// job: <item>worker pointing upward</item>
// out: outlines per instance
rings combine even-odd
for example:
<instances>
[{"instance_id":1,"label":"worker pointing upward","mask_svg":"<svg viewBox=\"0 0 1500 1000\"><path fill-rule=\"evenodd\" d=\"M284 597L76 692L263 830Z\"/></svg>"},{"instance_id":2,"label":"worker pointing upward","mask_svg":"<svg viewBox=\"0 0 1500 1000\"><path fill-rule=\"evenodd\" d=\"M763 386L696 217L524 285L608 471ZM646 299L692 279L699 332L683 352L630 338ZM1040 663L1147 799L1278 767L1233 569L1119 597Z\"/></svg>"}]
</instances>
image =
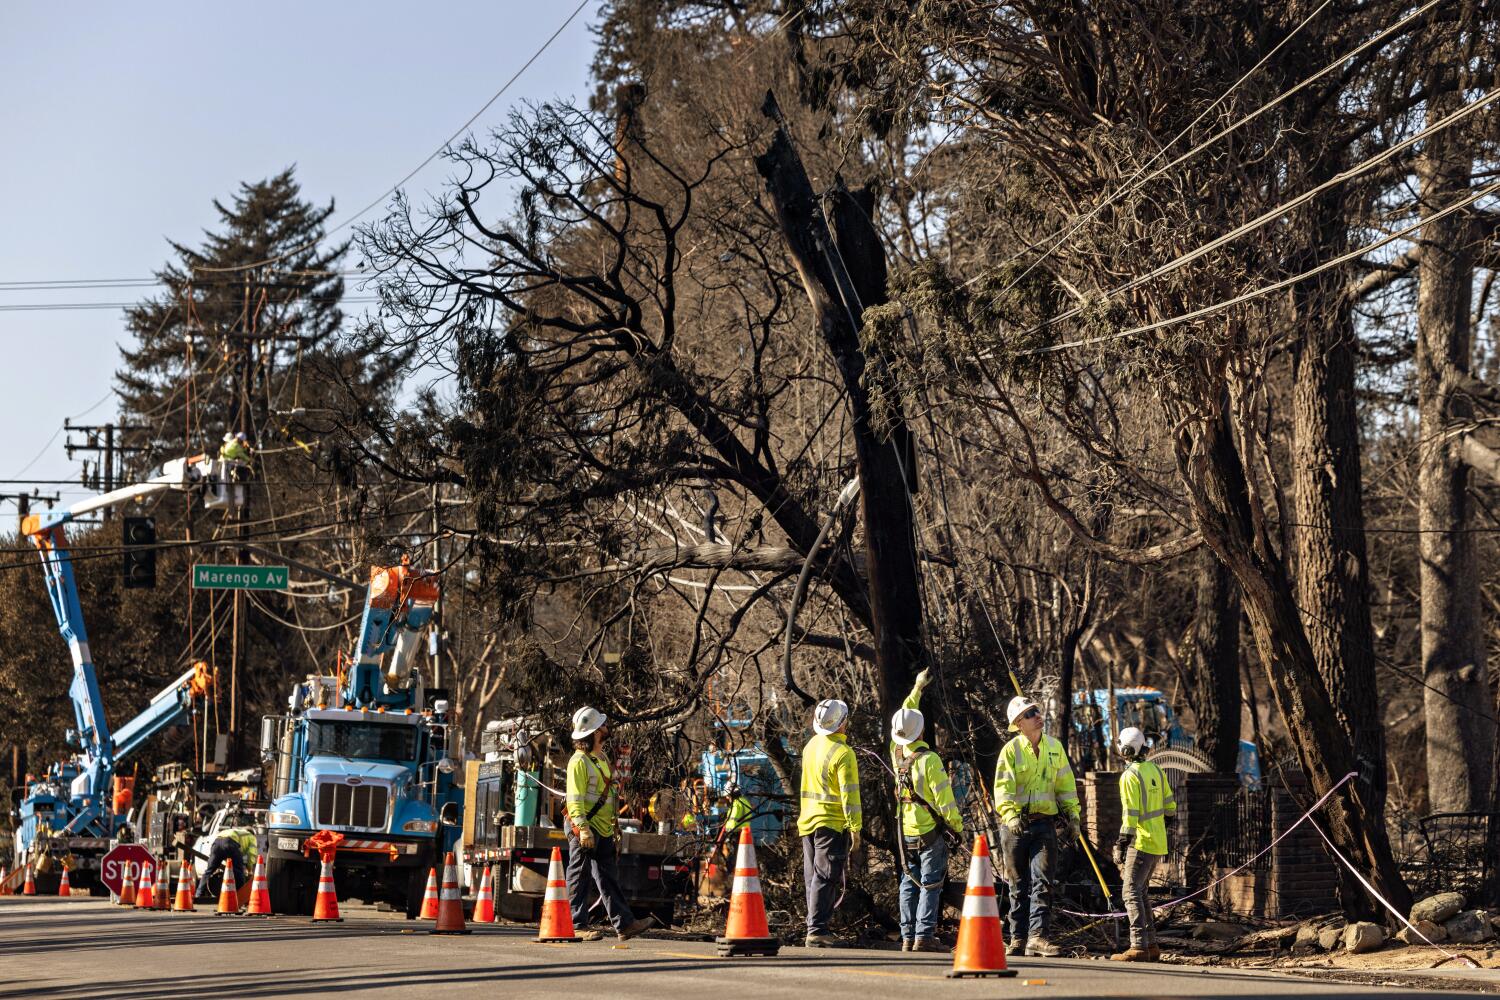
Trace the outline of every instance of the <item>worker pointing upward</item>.
<instances>
[{"instance_id":1,"label":"worker pointing upward","mask_svg":"<svg viewBox=\"0 0 1500 1000\"><path fill-rule=\"evenodd\" d=\"M1002 748L997 766L994 788L995 807L1003 826L1001 838L1008 870L1013 873L1009 914L1010 934L1008 953L1044 957L1057 957L1062 951L1048 940L1052 886L1058 846L1056 824L1061 818L1071 841L1080 834L1080 809L1074 776L1061 741L1044 733L1040 706L1021 695L1011 699L1006 712L1010 730L1020 733Z\"/></svg>"},{"instance_id":2,"label":"worker pointing upward","mask_svg":"<svg viewBox=\"0 0 1500 1000\"><path fill-rule=\"evenodd\" d=\"M814 735L803 748L798 829L803 842L804 876L807 898L807 935L804 943L809 947L831 947L841 943L830 931L832 914L844 880L849 854L859 849L862 813L857 760L846 736L849 713L848 704L835 698L818 702L813 715Z\"/></svg>"},{"instance_id":3,"label":"worker pointing upward","mask_svg":"<svg viewBox=\"0 0 1500 1000\"><path fill-rule=\"evenodd\" d=\"M899 887L899 912L903 951L932 952L946 951L935 939L941 907L941 893L947 877L948 847L945 832L962 833L963 823L954 796L950 780L941 759L922 738L926 720L919 708L922 691L931 678L926 668L918 674L911 692L891 720L891 740L902 826L904 870Z\"/></svg>"}]
</instances>

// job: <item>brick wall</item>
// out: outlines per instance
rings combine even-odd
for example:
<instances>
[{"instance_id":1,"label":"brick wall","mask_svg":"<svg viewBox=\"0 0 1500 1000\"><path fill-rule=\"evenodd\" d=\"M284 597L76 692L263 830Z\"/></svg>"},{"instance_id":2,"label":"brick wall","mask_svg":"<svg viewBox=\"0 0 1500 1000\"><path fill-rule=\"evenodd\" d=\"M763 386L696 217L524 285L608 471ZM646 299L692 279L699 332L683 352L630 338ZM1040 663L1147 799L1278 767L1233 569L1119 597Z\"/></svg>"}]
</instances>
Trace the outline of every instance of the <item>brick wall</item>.
<instances>
[{"instance_id":1,"label":"brick wall","mask_svg":"<svg viewBox=\"0 0 1500 1000\"><path fill-rule=\"evenodd\" d=\"M1216 900L1236 912L1271 918L1295 917L1324 913L1337 909L1338 874L1335 862L1309 821L1294 830L1270 852L1269 863L1228 878L1215 889ZM1301 773L1285 773L1285 787L1279 778L1265 794L1269 796L1269 838L1274 839L1292 826L1303 813L1305 804L1314 800ZM1225 875L1230 868L1219 868L1215 877Z\"/></svg>"}]
</instances>

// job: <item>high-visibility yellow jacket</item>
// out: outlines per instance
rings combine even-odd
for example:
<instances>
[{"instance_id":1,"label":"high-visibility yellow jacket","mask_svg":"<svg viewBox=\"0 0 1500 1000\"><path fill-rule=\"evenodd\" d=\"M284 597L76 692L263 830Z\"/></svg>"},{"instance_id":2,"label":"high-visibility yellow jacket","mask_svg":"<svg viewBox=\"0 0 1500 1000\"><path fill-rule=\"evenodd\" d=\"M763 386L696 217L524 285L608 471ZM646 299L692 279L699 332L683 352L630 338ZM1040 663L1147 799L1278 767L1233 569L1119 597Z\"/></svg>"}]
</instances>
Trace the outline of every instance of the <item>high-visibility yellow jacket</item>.
<instances>
[{"instance_id":1,"label":"high-visibility yellow jacket","mask_svg":"<svg viewBox=\"0 0 1500 1000\"><path fill-rule=\"evenodd\" d=\"M906 765L914 791L918 794L941 815L951 829L962 833L963 823L953 795L951 782L940 758L924 740L917 740L903 748L892 740L888 743L892 764L898 775L897 792L900 803L903 837L919 837L936 828L938 819L917 800L913 790L906 787L899 777L907 758L912 758L911 764ZM900 706L904 709L920 709L921 689L914 686Z\"/></svg>"},{"instance_id":2,"label":"high-visibility yellow jacket","mask_svg":"<svg viewBox=\"0 0 1500 1000\"><path fill-rule=\"evenodd\" d=\"M591 810L594 814L587 821L597 835L609 837L614 835L616 822L614 792L611 782L611 769L607 759L578 749L571 758L567 770L566 789L566 810L575 827L581 827ZM595 811L594 805L603 801Z\"/></svg>"},{"instance_id":3,"label":"high-visibility yellow jacket","mask_svg":"<svg viewBox=\"0 0 1500 1000\"><path fill-rule=\"evenodd\" d=\"M220 830L217 837L232 841L240 847L248 871L236 871L236 879L242 882L248 881L253 873L254 866L258 855L258 844L256 835L252 829L240 827L233 827Z\"/></svg>"},{"instance_id":4,"label":"high-visibility yellow jacket","mask_svg":"<svg viewBox=\"0 0 1500 1000\"><path fill-rule=\"evenodd\" d=\"M803 747L798 828L799 835L806 836L820 828L828 828L838 832L862 830L862 811L858 767L854 752L843 734L823 735L818 733Z\"/></svg>"},{"instance_id":5,"label":"high-visibility yellow jacket","mask_svg":"<svg viewBox=\"0 0 1500 1000\"><path fill-rule=\"evenodd\" d=\"M251 453L245 443L236 440L222 445L219 451L219 459L224 460L231 460L248 462L251 458Z\"/></svg>"},{"instance_id":6,"label":"high-visibility yellow jacket","mask_svg":"<svg viewBox=\"0 0 1500 1000\"><path fill-rule=\"evenodd\" d=\"M1035 751L1025 735L1018 735L1003 747L998 761L994 785L995 808L1003 822L1019 816L1064 814L1076 818L1081 815L1075 779L1063 745L1056 738L1043 734Z\"/></svg>"},{"instance_id":7,"label":"high-visibility yellow jacket","mask_svg":"<svg viewBox=\"0 0 1500 1000\"><path fill-rule=\"evenodd\" d=\"M1136 761L1129 765L1120 778L1119 787L1122 809L1121 836L1134 832L1136 850L1161 857L1167 853L1167 842L1165 818L1176 814L1175 799L1166 774L1158 765L1147 761Z\"/></svg>"},{"instance_id":8,"label":"high-visibility yellow jacket","mask_svg":"<svg viewBox=\"0 0 1500 1000\"><path fill-rule=\"evenodd\" d=\"M753 813L753 809L745 795L741 794L731 800L726 819L725 828L728 833L737 834L741 828L749 823Z\"/></svg>"}]
</instances>

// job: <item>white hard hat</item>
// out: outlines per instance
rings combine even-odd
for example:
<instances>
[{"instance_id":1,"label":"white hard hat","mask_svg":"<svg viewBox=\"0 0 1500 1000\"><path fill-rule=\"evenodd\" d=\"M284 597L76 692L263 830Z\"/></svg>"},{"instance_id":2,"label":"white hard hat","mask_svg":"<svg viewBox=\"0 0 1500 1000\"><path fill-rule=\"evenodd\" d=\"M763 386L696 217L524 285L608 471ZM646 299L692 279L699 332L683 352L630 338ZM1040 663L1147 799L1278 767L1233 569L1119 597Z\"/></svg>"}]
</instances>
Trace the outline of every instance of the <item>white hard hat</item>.
<instances>
[{"instance_id":1,"label":"white hard hat","mask_svg":"<svg viewBox=\"0 0 1500 1000\"><path fill-rule=\"evenodd\" d=\"M235 436L233 432L226 432L223 437L223 442L228 443L235 441Z\"/></svg>"},{"instance_id":2,"label":"white hard hat","mask_svg":"<svg viewBox=\"0 0 1500 1000\"><path fill-rule=\"evenodd\" d=\"M585 739L606 724L607 718L603 713L589 706L585 706L573 714L572 721L573 728L572 739L577 740Z\"/></svg>"},{"instance_id":3,"label":"white hard hat","mask_svg":"<svg viewBox=\"0 0 1500 1000\"><path fill-rule=\"evenodd\" d=\"M1145 745L1146 739L1142 730L1136 727L1126 727L1119 732L1117 739L1119 750L1124 754L1127 750L1133 754L1139 754Z\"/></svg>"},{"instance_id":4,"label":"white hard hat","mask_svg":"<svg viewBox=\"0 0 1500 1000\"><path fill-rule=\"evenodd\" d=\"M1007 720L1010 730L1015 731L1017 728L1015 724L1017 719L1031 709L1040 709L1035 701L1019 695L1012 698L1007 707Z\"/></svg>"},{"instance_id":5,"label":"white hard hat","mask_svg":"<svg viewBox=\"0 0 1500 1000\"><path fill-rule=\"evenodd\" d=\"M848 718L849 710L846 703L837 699L825 699L816 705L813 715L813 728L816 733L823 735L830 735L836 732Z\"/></svg>"},{"instance_id":6,"label":"white hard hat","mask_svg":"<svg viewBox=\"0 0 1500 1000\"><path fill-rule=\"evenodd\" d=\"M891 722L891 740L900 746L906 746L921 738L926 723L922 712L912 708L901 708L894 713Z\"/></svg>"}]
</instances>

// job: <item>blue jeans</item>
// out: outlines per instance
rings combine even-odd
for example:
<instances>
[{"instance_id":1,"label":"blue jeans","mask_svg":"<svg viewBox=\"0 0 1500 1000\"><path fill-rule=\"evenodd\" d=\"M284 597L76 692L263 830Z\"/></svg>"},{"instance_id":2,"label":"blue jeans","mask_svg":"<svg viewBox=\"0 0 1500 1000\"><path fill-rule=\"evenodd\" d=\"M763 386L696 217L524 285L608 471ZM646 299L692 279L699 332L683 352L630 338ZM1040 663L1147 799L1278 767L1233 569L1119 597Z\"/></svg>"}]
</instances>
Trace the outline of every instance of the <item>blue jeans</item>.
<instances>
[{"instance_id":1,"label":"blue jeans","mask_svg":"<svg viewBox=\"0 0 1500 1000\"><path fill-rule=\"evenodd\" d=\"M1047 938L1050 925L1050 909L1057 841L1053 816L1034 816L1027 822L1019 836L1002 829L1002 844L1009 866L1015 875L1015 881L1010 885L1009 940L1015 942Z\"/></svg>"},{"instance_id":2,"label":"blue jeans","mask_svg":"<svg viewBox=\"0 0 1500 1000\"><path fill-rule=\"evenodd\" d=\"M946 880L949 850L946 839L940 836L930 847L923 847L919 838L907 838L904 842L907 871L901 881L899 893L900 909L900 928L902 940L935 939L940 914L942 889Z\"/></svg>"}]
</instances>

